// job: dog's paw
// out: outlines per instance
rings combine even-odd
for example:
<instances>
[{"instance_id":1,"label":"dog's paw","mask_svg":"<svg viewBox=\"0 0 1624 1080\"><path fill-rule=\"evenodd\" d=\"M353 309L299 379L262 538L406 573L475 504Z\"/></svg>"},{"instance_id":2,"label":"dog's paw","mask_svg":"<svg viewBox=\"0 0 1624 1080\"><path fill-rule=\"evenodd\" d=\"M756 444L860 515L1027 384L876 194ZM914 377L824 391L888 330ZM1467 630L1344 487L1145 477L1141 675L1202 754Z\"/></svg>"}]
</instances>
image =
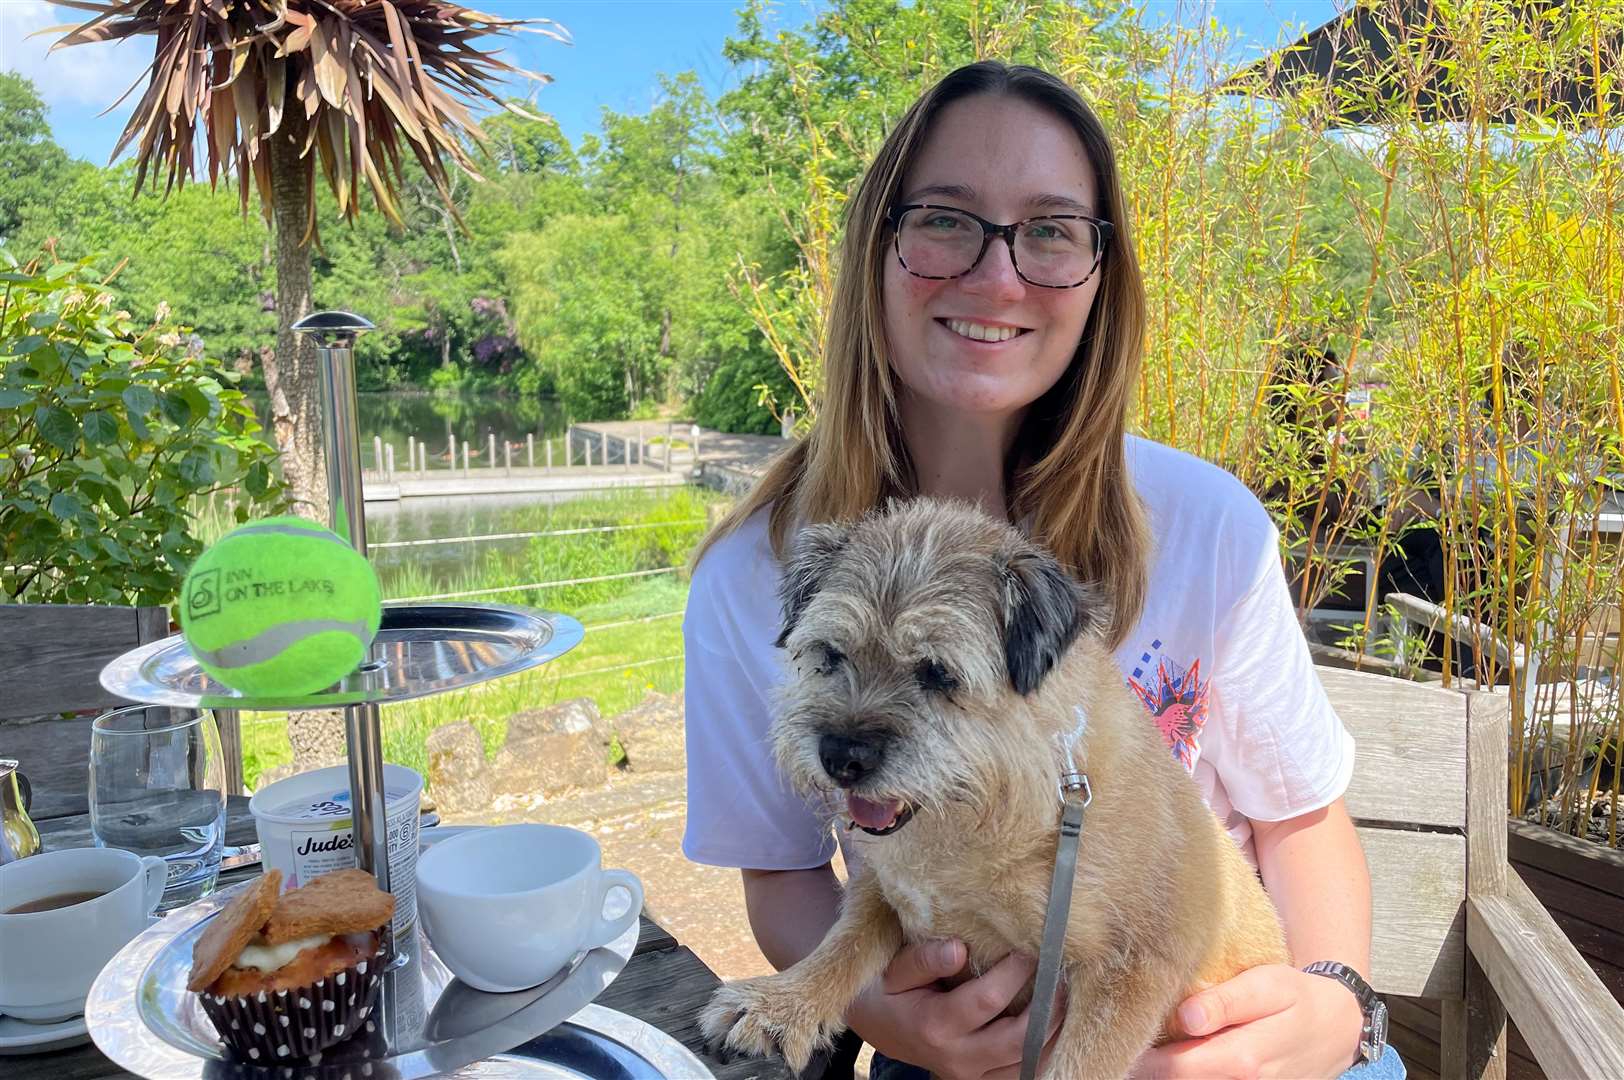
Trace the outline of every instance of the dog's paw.
<instances>
[{"instance_id":1,"label":"dog's paw","mask_svg":"<svg viewBox=\"0 0 1624 1080\"><path fill-rule=\"evenodd\" d=\"M802 1071L816 1051L831 1046L838 1029L838 1012L833 1020L823 1018L804 994L795 992L776 975L726 984L716 991L700 1018L703 1031L711 1045L732 1053L764 1057L780 1053L794 1072Z\"/></svg>"}]
</instances>

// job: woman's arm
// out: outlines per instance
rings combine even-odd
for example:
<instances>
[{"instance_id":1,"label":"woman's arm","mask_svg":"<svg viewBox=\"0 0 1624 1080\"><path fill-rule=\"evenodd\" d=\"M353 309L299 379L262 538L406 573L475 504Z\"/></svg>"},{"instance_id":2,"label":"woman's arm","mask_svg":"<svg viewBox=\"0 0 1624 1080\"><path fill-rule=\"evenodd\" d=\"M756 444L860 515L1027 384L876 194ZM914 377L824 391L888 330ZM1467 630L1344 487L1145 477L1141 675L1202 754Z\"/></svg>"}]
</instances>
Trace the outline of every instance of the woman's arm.
<instances>
[{"instance_id":1,"label":"woman's arm","mask_svg":"<svg viewBox=\"0 0 1624 1080\"><path fill-rule=\"evenodd\" d=\"M1148 1052L1140 1060L1134 1077L1337 1077L1355 1063L1363 1019L1354 995L1338 982L1283 965L1258 967L1184 1001L1175 1017L1186 1038ZM1340 798L1328 807L1279 822L1253 822L1253 835L1263 880L1285 926L1289 949L1299 967L1317 960L1340 960L1369 977L1371 919L1369 873L1352 823Z\"/></svg>"}]
</instances>

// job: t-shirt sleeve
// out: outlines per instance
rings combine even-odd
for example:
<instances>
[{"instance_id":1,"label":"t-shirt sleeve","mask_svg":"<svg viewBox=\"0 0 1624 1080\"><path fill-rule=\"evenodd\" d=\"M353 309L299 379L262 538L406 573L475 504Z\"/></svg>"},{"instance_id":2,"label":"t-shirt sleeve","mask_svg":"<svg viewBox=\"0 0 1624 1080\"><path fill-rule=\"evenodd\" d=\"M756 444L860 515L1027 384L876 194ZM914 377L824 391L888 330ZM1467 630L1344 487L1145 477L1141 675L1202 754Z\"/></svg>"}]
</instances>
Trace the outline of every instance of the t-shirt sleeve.
<instances>
[{"instance_id":1,"label":"t-shirt sleeve","mask_svg":"<svg viewBox=\"0 0 1624 1080\"><path fill-rule=\"evenodd\" d=\"M769 696L780 671L774 645L775 591L751 549L736 535L713 547L695 571L684 619L687 819L682 851L692 861L713 865L770 870L805 869L828 863L836 847L829 819L794 791L778 770L767 739L770 717Z\"/></svg>"},{"instance_id":2,"label":"t-shirt sleeve","mask_svg":"<svg viewBox=\"0 0 1624 1080\"><path fill-rule=\"evenodd\" d=\"M1354 741L1333 709L1316 672L1293 605L1278 553L1277 533L1268 527L1266 542L1259 544L1251 587L1216 621L1212 719L1221 726L1212 762L1234 808L1254 820L1280 821L1321 808L1341 797L1351 778L1354 760Z\"/></svg>"}]
</instances>

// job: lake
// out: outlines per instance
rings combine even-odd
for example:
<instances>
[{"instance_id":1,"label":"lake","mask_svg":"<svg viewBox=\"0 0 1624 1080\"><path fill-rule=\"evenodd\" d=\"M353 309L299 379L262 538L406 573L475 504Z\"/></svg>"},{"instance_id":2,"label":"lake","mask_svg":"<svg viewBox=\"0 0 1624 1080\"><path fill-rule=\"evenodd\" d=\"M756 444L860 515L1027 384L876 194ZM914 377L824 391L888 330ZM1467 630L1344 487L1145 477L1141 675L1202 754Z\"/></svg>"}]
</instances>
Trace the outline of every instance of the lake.
<instances>
[{"instance_id":1,"label":"lake","mask_svg":"<svg viewBox=\"0 0 1624 1080\"><path fill-rule=\"evenodd\" d=\"M395 448L396 469L407 469L406 452L409 438L426 441L430 458L445 455L452 434L459 443L471 439L473 451L483 449L493 433L500 442L524 443L527 435L534 435L537 442L564 435L570 422L557 400L486 394L445 395L426 392L358 392L357 397L358 423L363 468L373 468L374 436ZM269 437L269 399L265 391L248 391L247 396Z\"/></svg>"}]
</instances>

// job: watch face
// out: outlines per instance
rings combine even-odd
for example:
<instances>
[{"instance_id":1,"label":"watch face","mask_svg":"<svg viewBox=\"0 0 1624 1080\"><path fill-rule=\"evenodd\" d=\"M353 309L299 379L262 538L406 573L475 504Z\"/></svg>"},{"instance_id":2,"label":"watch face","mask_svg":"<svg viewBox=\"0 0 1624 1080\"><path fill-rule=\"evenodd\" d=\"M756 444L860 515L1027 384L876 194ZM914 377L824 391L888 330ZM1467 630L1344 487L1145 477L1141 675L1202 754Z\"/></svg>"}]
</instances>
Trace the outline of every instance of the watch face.
<instances>
[{"instance_id":1,"label":"watch face","mask_svg":"<svg viewBox=\"0 0 1624 1080\"><path fill-rule=\"evenodd\" d=\"M1385 1002L1378 999L1375 1003L1369 1018L1367 1038L1362 1039L1360 1049L1367 1062L1373 1062L1382 1056L1387 1042L1388 1030L1388 1014Z\"/></svg>"}]
</instances>

